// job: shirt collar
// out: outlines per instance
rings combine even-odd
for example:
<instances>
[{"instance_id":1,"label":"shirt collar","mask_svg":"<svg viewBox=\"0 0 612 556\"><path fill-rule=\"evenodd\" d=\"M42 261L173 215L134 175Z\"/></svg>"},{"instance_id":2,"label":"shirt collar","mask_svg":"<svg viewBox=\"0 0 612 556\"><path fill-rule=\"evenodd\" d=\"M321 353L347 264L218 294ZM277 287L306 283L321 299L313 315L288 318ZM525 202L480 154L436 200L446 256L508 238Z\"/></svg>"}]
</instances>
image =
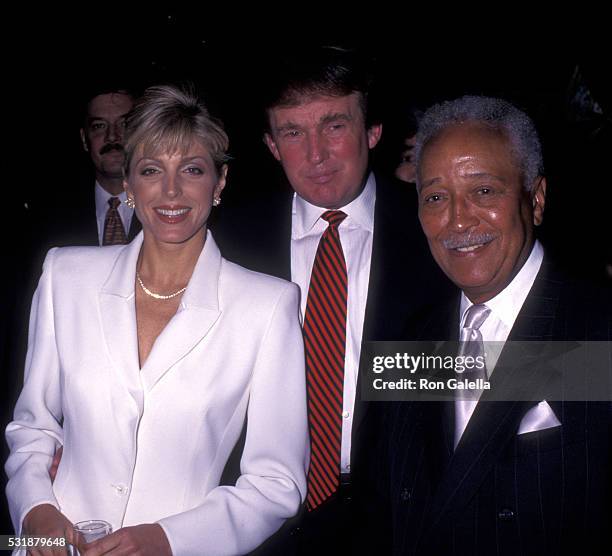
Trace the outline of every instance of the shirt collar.
<instances>
[{"instance_id":1,"label":"shirt collar","mask_svg":"<svg viewBox=\"0 0 612 556\"><path fill-rule=\"evenodd\" d=\"M347 214L347 221L370 232L373 232L374 217L374 209L376 197L376 182L373 173L370 173L367 180L364 188L358 197L346 205L337 209L342 211ZM312 232L315 225L319 220L322 214L328 210L310 203L296 193L293 198L292 211L293 220L292 231L292 239L298 239L307 235Z\"/></svg>"},{"instance_id":2,"label":"shirt collar","mask_svg":"<svg viewBox=\"0 0 612 556\"><path fill-rule=\"evenodd\" d=\"M493 314L510 329L511 329L530 290L540 269L543 259L543 247L537 239L527 260L508 286L493 298L485 303L491 310L491 314ZM460 312L461 318L460 323L463 323L467 309L474 304L462 292L461 297Z\"/></svg>"},{"instance_id":3,"label":"shirt collar","mask_svg":"<svg viewBox=\"0 0 612 556\"><path fill-rule=\"evenodd\" d=\"M105 215L109 207L108 205L108 201L110 198L115 196L119 198L121 202L125 202L127 195L125 191L123 191L118 195L112 195L105 190L96 179L95 186L95 199L96 213L98 216Z\"/></svg>"}]
</instances>

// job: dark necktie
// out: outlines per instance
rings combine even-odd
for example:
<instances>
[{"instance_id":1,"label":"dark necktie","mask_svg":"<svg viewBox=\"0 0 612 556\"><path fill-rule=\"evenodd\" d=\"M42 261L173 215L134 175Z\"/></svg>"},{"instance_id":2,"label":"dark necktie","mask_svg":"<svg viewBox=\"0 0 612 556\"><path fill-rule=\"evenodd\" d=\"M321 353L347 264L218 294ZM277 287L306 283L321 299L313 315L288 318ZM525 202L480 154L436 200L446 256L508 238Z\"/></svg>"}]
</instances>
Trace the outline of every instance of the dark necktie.
<instances>
[{"instance_id":1,"label":"dark necktie","mask_svg":"<svg viewBox=\"0 0 612 556\"><path fill-rule=\"evenodd\" d=\"M109 208L106 214L104 226L103 239L103 245L109 245L126 244L128 243L124 228L118 211L118 207L121 202L118 197L112 197L108 200Z\"/></svg>"},{"instance_id":2,"label":"dark necktie","mask_svg":"<svg viewBox=\"0 0 612 556\"><path fill-rule=\"evenodd\" d=\"M347 302L347 270L339 234L338 227L347 215L340 211L327 211L320 217L330 223L320 240L314 261L309 288L304 323L309 424L311 439L311 455L308 479L307 507L312 511L338 490L339 485L341 445Z\"/></svg>"}]
</instances>

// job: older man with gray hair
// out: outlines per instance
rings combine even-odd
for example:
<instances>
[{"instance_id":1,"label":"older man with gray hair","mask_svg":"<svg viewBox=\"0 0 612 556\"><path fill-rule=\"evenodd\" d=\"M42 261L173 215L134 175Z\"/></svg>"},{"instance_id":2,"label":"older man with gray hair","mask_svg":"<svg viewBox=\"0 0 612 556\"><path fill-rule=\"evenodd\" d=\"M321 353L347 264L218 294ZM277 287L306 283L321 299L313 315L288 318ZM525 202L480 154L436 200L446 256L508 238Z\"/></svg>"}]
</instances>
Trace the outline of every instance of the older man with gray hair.
<instances>
[{"instance_id":1,"label":"older man with gray hair","mask_svg":"<svg viewBox=\"0 0 612 556\"><path fill-rule=\"evenodd\" d=\"M381 444L372 459L381 503L392 529L393 554L520 554L559 555L596 547L604 538L610 519L612 452L610 403L566 400L494 401L486 389L473 399L450 398L448 402L431 402L382 404L369 418L381 435ZM421 121L416 146L419 218L435 261L462 292L455 303L437 308L408 329L406 340L461 340L477 343L497 342L504 347L491 361L488 357L484 379L495 385L511 365L508 341L610 340L610 294L582 284L557 268L547 258L533 231L543 220L546 192L540 142L532 121L525 113L502 99L467 96L429 108ZM544 372L536 364L527 373Z\"/></svg>"}]
</instances>

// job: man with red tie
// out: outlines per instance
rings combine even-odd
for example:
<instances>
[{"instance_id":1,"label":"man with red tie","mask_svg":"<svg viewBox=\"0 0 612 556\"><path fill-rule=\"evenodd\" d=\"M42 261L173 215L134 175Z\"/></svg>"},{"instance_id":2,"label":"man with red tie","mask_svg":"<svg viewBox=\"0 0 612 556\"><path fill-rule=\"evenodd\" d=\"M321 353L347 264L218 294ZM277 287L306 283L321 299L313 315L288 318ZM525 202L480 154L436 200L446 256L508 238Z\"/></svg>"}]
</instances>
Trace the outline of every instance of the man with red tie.
<instances>
[{"instance_id":1,"label":"man with red tie","mask_svg":"<svg viewBox=\"0 0 612 556\"><path fill-rule=\"evenodd\" d=\"M370 103L371 74L366 60L354 51L326 47L295 54L276 67L265 105L268 125L263 139L275 159L281 164L291 189L219 215L221 219L213 231L225 256L255 270L290 279L300 286L306 355L311 454L305 510L300 525L292 530L301 554L341 554L353 552L352 511L352 491L355 487L355 470L361 448L359 427L365 411L359 395L358 370L362 341L399 338L407 316L427 304L436 289L439 296L451 286L430 259L417 222L415 193L372 173L368 155L380 140L383 125L375 119Z\"/></svg>"}]
</instances>

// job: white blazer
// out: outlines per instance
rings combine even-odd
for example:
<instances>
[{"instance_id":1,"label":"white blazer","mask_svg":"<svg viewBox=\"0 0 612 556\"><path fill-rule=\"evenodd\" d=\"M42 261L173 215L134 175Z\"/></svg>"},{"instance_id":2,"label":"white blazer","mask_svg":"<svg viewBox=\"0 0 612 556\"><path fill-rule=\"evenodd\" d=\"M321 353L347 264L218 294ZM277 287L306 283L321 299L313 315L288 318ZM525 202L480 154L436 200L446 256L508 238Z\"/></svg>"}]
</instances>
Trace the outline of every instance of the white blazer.
<instances>
[{"instance_id":1,"label":"white blazer","mask_svg":"<svg viewBox=\"0 0 612 556\"><path fill-rule=\"evenodd\" d=\"M6 433L11 452L6 467L9 478L7 493L12 519L18 533L26 513L37 504L49 503L57 507L73 522L88 519L108 520L115 530L123 526L159 522L167 535L174 554L243 554L256 547L296 513L305 496L309 445L308 440L303 343L298 314L298 287L291 283L247 270L223 259L209 231L206 242L177 312L156 341L143 367L139 369L135 304L135 268L143 239L142 232L129 246L54 248L48 253L32 307L24 387ZM224 465L243 428L246 416L249 420L240 476L235 486L218 486ZM63 457L53 486L47 473L55 450L63 444Z\"/></svg>"}]
</instances>

